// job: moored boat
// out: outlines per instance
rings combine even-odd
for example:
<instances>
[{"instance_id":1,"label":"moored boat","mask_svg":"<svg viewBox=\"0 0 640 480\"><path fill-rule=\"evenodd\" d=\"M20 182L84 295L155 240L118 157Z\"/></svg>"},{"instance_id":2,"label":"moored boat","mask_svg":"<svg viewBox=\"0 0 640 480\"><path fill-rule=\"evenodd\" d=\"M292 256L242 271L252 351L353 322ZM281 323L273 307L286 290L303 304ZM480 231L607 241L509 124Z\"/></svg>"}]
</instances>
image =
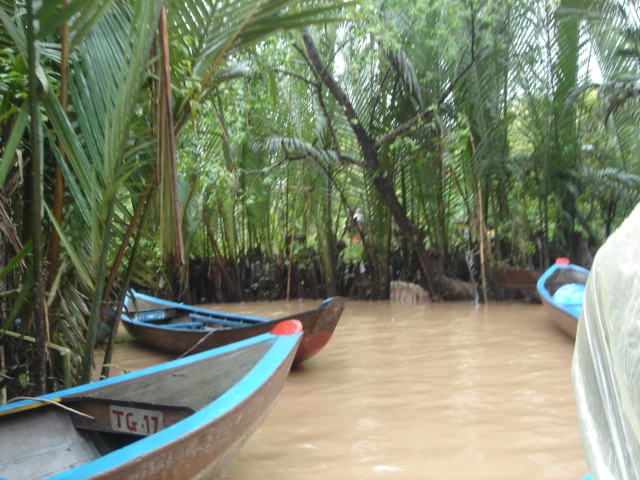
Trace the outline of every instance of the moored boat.
<instances>
[{"instance_id":1,"label":"moored boat","mask_svg":"<svg viewBox=\"0 0 640 480\"><path fill-rule=\"evenodd\" d=\"M537 288L537 283L543 272L538 270L507 267L509 268L491 268L490 272L495 281L502 292L518 293L524 297L538 297Z\"/></svg>"},{"instance_id":2,"label":"moored boat","mask_svg":"<svg viewBox=\"0 0 640 480\"><path fill-rule=\"evenodd\" d=\"M227 462L262 421L280 394L301 338L302 325L296 321L284 321L272 331L246 340L135 372L31 399L22 399L0 407L0 477L12 480L126 480L187 480L208 479Z\"/></svg>"},{"instance_id":3,"label":"moored boat","mask_svg":"<svg viewBox=\"0 0 640 480\"><path fill-rule=\"evenodd\" d=\"M571 337L575 338L584 296L585 287L589 274L589 270L573 264L566 258L558 258L555 264L545 271L538 281L537 286L538 294L544 307L558 327Z\"/></svg>"},{"instance_id":4,"label":"moored boat","mask_svg":"<svg viewBox=\"0 0 640 480\"><path fill-rule=\"evenodd\" d=\"M269 331L282 320L295 319L301 322L304 333L293 363L299 363L308 359L320 351L329 341L343 312L345 299L341 297L334 297L327 299L317 308L276 319L220 312L160 299L131 290L127 298L126 309L122 316L122 323L130 334L140 343L159 350L181 354L198 352L217 347Z\"/></svg>"}]
</instances>

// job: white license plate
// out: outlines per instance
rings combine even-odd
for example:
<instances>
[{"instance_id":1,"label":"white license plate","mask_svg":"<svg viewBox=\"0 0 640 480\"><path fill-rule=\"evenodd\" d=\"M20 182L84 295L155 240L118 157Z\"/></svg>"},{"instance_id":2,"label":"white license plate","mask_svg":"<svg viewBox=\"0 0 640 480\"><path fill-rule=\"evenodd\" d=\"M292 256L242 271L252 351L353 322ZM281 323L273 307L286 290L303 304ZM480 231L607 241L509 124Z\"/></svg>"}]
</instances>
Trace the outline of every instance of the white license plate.
<instances>
[{"instance_id":1,"label":"white license plate","mask_svg":"<svg viewBox=\"0 0 640 480\"><path fill-rule=\"evenodd\" d=\"M164 428L162 411L158 411L110 405L110 414L111 426L114 431L123 432L140 435L150 435Z\"/></svg>"}]
</instances>

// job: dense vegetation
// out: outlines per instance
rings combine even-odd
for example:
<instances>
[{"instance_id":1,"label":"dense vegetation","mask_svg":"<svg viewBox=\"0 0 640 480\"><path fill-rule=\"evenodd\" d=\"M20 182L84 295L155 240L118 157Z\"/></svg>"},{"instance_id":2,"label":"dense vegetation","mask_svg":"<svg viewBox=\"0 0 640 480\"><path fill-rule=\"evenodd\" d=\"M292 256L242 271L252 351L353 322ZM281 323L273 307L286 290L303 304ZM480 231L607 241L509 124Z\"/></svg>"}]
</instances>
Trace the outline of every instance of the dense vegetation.
<instances>
[{"instance_id":1,"label":"dense vegetation","mask_svg":"<svg viewBox=\"0 0 640 480\"><path fill-rule=\"evenodd\" d=\"M117 321L126 290L132 285L189 302L314 297L338 294L367 299L386 299L392 279L423 284L433 299L465 297L470 280L491 300L489 267L510 266L542 269L560 254L588 267L591 256L637 202L640 190L637 113L640 49L640 10L632 1L540 0L432 0L363 2L270 0L130 2L115 0L0 0L0 327L33 336L36 343L4 339L7 357L19 366L0 371L12 389L39 392L57 387L64 376L72 382L89 380L100 321ZM61 363L45 341L70 349Z\"/></svg>"}]
</instances>

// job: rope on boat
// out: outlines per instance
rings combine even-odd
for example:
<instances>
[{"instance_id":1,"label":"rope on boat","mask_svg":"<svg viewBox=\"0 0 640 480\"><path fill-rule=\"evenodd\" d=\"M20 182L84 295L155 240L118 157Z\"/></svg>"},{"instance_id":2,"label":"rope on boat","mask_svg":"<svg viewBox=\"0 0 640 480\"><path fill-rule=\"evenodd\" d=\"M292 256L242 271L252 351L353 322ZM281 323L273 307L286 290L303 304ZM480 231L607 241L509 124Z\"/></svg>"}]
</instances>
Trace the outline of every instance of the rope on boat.
<instances>
[{"instance_id":1,"label":"rope on boat","mask_svg":"<svg viewBox=\"0 0 640 480\"><path fill-rule=\"evenodd\" d=\"M189 355L194 350L211 335L216 332L220 332L219 331L218 329L213 329L210 331L196 343L186 351L177 358L182 358Z\"/></svg>"},{"instance_id":2,"label":"rope on boat","mask_svg":"<svg viewBox=\"0 0 640 480\"><path fill-rule=\"evenodd\" d=\"M55 406L67 411L89 419L91 420L95 420L95 417L92 416L79 411L62 404L54 400L47 399L35 397L30 397L18 396L20 397L15 397L8 401L7 404L23 400L29 400Z\"/></svg>"}]
</instances>

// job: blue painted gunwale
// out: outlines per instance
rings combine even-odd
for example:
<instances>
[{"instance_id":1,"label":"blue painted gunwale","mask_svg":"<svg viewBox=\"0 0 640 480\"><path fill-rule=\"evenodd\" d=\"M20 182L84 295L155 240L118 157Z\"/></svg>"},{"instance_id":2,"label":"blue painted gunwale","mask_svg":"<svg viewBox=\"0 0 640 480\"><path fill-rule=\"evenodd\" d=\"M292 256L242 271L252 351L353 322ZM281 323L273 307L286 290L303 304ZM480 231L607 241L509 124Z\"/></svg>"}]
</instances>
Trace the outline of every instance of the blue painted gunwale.
<instances>
[{"instance_id":1,"label":"blue painted gunwale","mask_svg":"<svg viewBox=\"0 0 640 480\"><path fill-rule=\"evenodd\" d=\"M173 308L180 309L195 313L202 314L209 317L216 317L233 320L258 323L270 322L274 319L247 315L242 315L204 309L194 306L171 301L157 298L152 296L140 293L130 289L125 302L125 310L124 315L133 322L138 323L142 323L150 327L161 328L165 326L157 326L150 322L143 321L136 319L136 315L127 314L126 309L133 306L134 302L133 297L138 298L145 301L152 302L167 308Z\"/></svg>"},{"instance_id":2,"label":"blue painted gunwale","mask_svg":"<svg viewBox=\"0 0 640 480\"><path fill-rule=\"evenodd\" d=\"M216 419L229 412L245 399L249 397L267 381L297 345L303 332L285 335L264 334L211 350L130 373L61 391L44 395L38 398L54 400L140 377L147 376L171 368L196 362L257 343L266 342L272 343L271 347L246 376L214 401L183 420L158 432L92 461L48 478L47 480L84 480L133 460L141 455L163 447L167 444L194 431L205 427ZM12 410L19 410L31 404L37 405L41 402L30 400L23 400L0 407L0 415L10 414Z\"/></svg>"},{"instance_id":3,"label":"blue painted gunwale","mask_svg":"<svg viewBox=\"0 0 640 480\"><path fill-rule=\"evenodd\" d=\"M584 273L588 276L590 272L588 269L572 264L558 264L556 263L547 269L540 278L537 283L537 290L542 300L546 301L548 304L552 305L568 315L578 320L580 314L581 306L574 306L561 303L555 301L545 286L546 281L558 270L572 270Z\"/></svg>"}]
</instances>

